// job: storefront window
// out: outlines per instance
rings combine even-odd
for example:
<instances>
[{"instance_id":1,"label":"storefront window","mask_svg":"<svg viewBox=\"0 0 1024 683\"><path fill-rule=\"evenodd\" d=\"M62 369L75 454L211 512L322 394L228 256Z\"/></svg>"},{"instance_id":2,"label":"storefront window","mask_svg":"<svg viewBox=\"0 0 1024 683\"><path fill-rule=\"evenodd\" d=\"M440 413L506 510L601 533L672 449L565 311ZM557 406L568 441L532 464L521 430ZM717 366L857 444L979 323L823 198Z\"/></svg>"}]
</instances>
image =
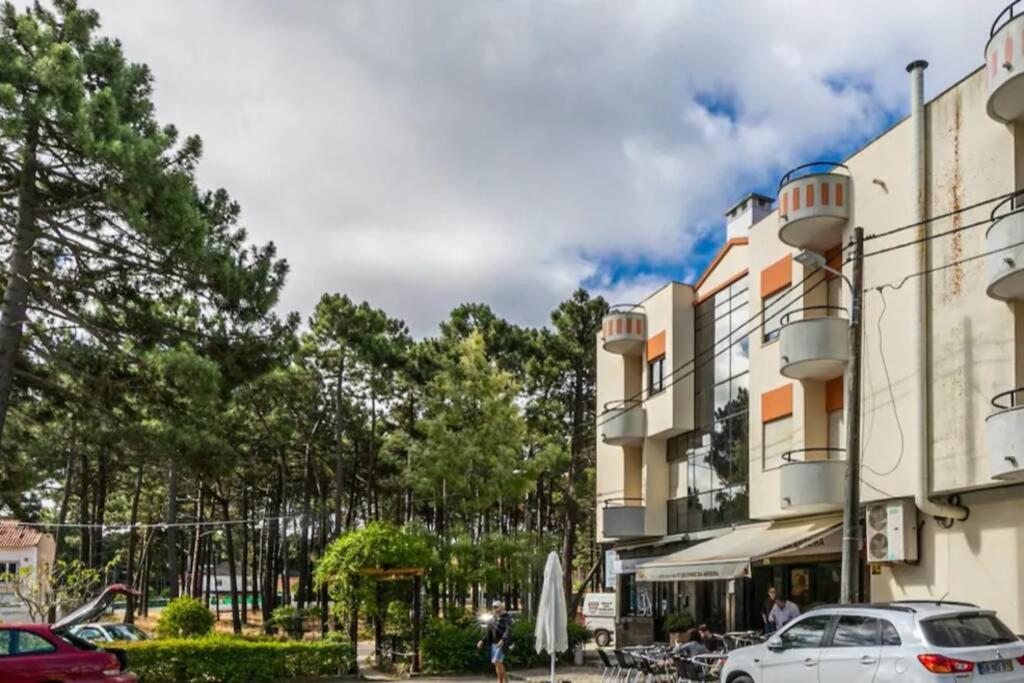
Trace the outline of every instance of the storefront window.
<instances>
[{"instance_id":1,"label":"storefront window","mask_svg":"<svg viewBox=\"0 0 1024 683\"><path fill-rule=\"evenodd\" d=\"M744 277L697 306L695 325L695 429L668 441L667 457L669 461L686 460L686 495L668 501L668 533L681 533L743 521L748 516L748 422L749 402L748 379L749 360L747 343L737 343L750 330L744 326L748 315L747 278Z\"/></svg>"}]
</instances>

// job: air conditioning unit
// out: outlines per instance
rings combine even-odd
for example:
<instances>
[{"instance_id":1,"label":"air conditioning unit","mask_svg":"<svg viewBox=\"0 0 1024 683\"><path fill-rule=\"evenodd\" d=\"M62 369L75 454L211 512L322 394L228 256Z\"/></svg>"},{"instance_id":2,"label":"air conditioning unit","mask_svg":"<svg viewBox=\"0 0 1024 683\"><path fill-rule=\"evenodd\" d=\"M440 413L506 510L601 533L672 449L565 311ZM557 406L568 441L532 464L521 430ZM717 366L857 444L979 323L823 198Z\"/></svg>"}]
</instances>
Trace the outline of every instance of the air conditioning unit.
<instances>
[{"instance_id":1,"label":"air conditioning unit","mask_svg":"<svg viewBox=\"0 0 1024 683\"><path fill-rule=\"evenodd\" d=\"M885 563L916 562L918 558L917 508L912 500L898 500L867 505L866 524L867 563Z\"/></svg>"}]
</instances>

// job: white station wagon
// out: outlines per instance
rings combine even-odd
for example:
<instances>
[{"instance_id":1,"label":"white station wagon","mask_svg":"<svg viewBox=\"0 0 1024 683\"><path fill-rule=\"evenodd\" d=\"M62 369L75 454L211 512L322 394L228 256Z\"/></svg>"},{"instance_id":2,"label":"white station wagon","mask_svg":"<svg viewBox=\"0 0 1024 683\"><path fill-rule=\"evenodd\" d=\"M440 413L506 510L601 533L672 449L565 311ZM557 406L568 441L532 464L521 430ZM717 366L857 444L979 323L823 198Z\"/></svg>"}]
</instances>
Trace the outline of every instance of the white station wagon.
<instances>
[{"instance_id":1,"label":"white station wagon","mask_svg":"<svg viewBox=\"0 0 1024 683\"><path fill-rule=\"evenodd\" d=\"M761 644L739 649L730 653L721 675L722 683L924 683L942 681L997 683L1024 681L1024 643L997 618L995 612L964 603L907 601L873 605L832 606L810 610Z\"/></svg>"}]
</instances>

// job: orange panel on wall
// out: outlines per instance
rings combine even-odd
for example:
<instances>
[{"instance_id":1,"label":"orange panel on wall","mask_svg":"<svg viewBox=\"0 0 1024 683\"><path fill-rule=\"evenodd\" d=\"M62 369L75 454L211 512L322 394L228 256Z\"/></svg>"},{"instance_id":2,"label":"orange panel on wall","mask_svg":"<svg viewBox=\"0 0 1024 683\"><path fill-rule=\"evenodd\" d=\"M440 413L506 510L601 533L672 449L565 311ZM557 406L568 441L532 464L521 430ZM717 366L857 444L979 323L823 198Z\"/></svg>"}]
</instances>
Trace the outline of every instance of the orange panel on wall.
<instances>
[{"instance_id":1,"label":"orange panel on wall","mask_svg":"<svg viewBox=\"0 0 1024 683\"><path fill-rule=\"evenodd\" d=\"M775 293L791 285L792 281L792 255L788 255L764 269L761 273L761 297L763 298Z\"/></svg>"},{"instance_id":2,"label":"orange panel on wall","mask_svg":"<svg viewBox=\"0 0 1024 683\"><path fill-rule=\"evenodd\" d=\"M841 376L826 382L826 411L831 412L837 410L843 409L845 404L844 378Z\"/></svg>"},{"instance_id":3,"label":"orange panel on wall","mask_svg":"<svg viewBox=\"0 0 1024 683\"><path fill-rule=\"evenodd\" d=\"M776 389L763 393L761 397L761 416L762 422L769 422L793 414L793 384L787 384Z\"/></svg>"},{"instance_id":4,"label":"orange panel on wall","mask_svg":"<svg viewBox=\"0 0 1024 683\"><path fill-rule=\"evenodd\" d=\"M647 357L648 361L654 360L666 354L666 332L663 331L649 338L647 342Z\"/></svg>"}]
</instances>

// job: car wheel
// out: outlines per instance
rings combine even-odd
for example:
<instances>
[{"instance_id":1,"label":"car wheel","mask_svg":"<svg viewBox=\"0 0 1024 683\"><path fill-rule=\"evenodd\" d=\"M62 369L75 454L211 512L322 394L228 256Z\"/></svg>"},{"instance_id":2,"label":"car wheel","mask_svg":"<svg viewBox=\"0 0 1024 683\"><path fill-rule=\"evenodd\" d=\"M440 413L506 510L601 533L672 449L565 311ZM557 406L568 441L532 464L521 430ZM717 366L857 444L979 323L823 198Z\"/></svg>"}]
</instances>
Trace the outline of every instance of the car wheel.
<instances>
[{"instance_id":1,"label":"car wheel","mask_svg":"<svg viewBox=\"0 0 1024 683\"><path fill-rule=\"evenodd\" d=\"M603 648L608 646L611 641L611 637L609 631L600 630L595 632L595 641L598 646Z\"/></svg>"},{"instance_id":2,"label":"car wheel","mask_svg":"<svg viewBox=\"0 0 1024 683\"><path fill-rule=\"evenodd\" d=\"M729 683L754 683L753 679L745 674L742 674L737 676L730 679Z\"/></svg>"}]
</instances>

